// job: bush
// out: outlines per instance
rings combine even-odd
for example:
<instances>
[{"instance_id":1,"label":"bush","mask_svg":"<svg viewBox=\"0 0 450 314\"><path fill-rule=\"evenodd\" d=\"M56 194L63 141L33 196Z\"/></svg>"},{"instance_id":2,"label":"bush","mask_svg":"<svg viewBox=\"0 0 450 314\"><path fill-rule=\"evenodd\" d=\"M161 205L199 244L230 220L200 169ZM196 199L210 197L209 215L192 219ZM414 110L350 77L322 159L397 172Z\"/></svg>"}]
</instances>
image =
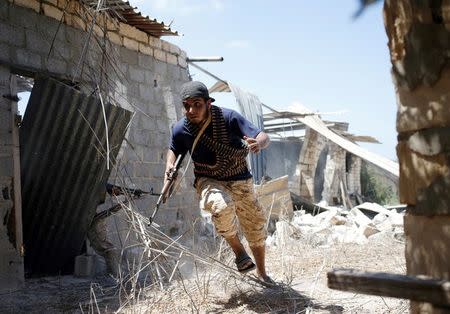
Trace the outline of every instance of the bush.
<instances>
[{"instance_id":1,"label":"bush","mask_svg":"<svg viewBox=\"0 0 450 314\"><path fill-rule=\"evenodd\" d=\"M393 191L392 187L382 182L377 176L375 171L371 169L364 163L361 168L361 191L363 196L365 200L383 205L390 204L394 204L398 203L398 199L397 195Z\"/></svg>"}]
</instances>

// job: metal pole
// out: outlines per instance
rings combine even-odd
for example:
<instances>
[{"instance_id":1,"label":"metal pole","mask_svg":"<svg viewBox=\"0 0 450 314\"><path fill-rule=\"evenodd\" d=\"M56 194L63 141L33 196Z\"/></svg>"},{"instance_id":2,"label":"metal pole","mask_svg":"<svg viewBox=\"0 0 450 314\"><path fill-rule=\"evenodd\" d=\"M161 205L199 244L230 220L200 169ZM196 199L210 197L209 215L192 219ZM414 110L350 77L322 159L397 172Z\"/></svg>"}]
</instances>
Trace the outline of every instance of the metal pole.
<instances>
[{"instance_id":1,"label":"metal pole","mask_svg":"<svg viewBox=\"0 0 450 314\"><path fill-rule=\"evenodd\" d=\"M193 63L190 63L190 65L191 65L199 70L212 77L218 81L220 81L226 84L229 84L224 80L223 80L220 78L216 76L208 71L197 65Z\"/></svg>"},{"instance_id":2,"label":"metal pole","mask_svg":"<svg viewBox=\"0 0 450 314\"><path fill-rule=\"evenodd\" d=\"M188 63L193 62L220 62L224 60L224 58L223 57L215 56L213 57L195 57L189 58L191 57L186 58L186 60Z\"/></svg>"}]
</instances>

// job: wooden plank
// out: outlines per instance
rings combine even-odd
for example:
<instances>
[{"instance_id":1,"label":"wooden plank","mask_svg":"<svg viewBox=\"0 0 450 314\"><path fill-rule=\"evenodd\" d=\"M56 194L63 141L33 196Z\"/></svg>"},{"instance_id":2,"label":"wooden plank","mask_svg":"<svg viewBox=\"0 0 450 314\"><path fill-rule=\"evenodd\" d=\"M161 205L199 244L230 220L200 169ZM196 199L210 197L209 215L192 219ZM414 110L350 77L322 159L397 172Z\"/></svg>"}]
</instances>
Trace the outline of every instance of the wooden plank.
<instances>
[{"instance_id":1,"label":"wooden plank","mask_svg":"<svg viewBox=\"0 0 450 314\"><path fill-rule=\"evenodd\" d=\"M288 185L288 175L280 177L264 183L260 185L256 185L254 186L257 197L261 205L267 213L274 217L285 216L291 218L293 214L293 208L289 190Z\"/></svg>"},{"instance_id":2,"label":"wooden plank","mask_svg":"<svg viewBox=\"0 0 450 314\"><path fill-rule=\"evenodd\" d=\"M15 247L22 259L24 255L22 224L22 201L21 194L20 153L19 132L19 128L17 119L18 111L18 101L11 101L11 114L10 119L11 123L12 143L13 165L13 185L14 193L13 198L14 205L13 207L15 227ZM17 95L17 76L10 74L10 95ZM20 267L21 277L23 277L23 267Z\"/></svg>"},{"instance_id":3,"label":"wooden plank","mask_svg":"<svg viewBox=\"0 0 450 314\"><path fill-rule=\"evenodd\" d=\"M288 191L288 176L287 175L280 177L263 183L263 184L259 185L255 185L255 188L258 194L261 195L266 194L270 194L276 192L284 191Z\"/></svg>"},{"instance_id":4,"label":"wooden plank","mask_svg":"<svg viewBox=\"0 0 450 314\"><path fill-rule=\"evenodd\" d=\"M434 279L427 277L423 277L377 272L367 272L350 269L337 269L327 273L328 281L328 287L332 289L374 295L408 299L420 302L425 302L450 309L450 281L444 280Z\"/></svg>"}]
</instances>

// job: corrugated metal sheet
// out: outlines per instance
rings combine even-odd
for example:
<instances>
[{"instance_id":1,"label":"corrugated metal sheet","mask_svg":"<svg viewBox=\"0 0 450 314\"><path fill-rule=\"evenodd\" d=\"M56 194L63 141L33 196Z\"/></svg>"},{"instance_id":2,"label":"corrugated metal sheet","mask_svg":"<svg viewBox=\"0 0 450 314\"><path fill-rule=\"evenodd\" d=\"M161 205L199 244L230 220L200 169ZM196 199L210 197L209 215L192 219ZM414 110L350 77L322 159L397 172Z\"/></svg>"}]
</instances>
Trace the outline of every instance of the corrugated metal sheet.
<instances>
[{"instance_id":1,"label":"corrugated metal sheet","mask_svg":"<svg viewBox=\"0 0 450 314\"><path fill-rule=\"evenodd\" d=\"M104 120L100 101L94 97L89 97L70 87L49 78L38 78L35 82L20 131L21 149L21 166L23 221L26 269L34 273L55 274L71 270L73 266L73 258L79 254L86 236L88 227L103 193L110 172L107 168L104 150L106 143ZM105 104L109 132L110 158L114 161L124 137L131 116L131 112L109 104Z\"/></svg>"},{"instance_id":2,"label":"corrugated metal sheet","mask_svg":"<svg viewBox=\"0 0 450 314\"><path fill-rule=\"evenodd\" d=\"M244 117L245 117L261 130L264 130L264 126L261 102L258 97L245 91L241 89L237 86L230 83L228 85L233 93L236 99L241 111ZM265 153L263 149L259 154L251 154L249 158L253 177L255 183L260 184L261 180L265 173Z\"/></svg>"},{"instance_id":3,"label":"corrugated metal sheet","mask_svg":"<svg viewBox=\"0 0 450 314\"><path fill-rule=\"evenodd\" d=\"M104 0L102 7L109 9L112 16L117 17L123 22L149 34L156 37L167 36L178 36L178 32L171 30L170 25L166 25L162 22L158 22L156 19L152 19L148 16L144 17L140 12L135 12L136 7L132 7L128 1L116 0ZM91 7L96 8L98 4L98 1L86 0L82 0L82 2Z\"/></svg>"}]
</instances>

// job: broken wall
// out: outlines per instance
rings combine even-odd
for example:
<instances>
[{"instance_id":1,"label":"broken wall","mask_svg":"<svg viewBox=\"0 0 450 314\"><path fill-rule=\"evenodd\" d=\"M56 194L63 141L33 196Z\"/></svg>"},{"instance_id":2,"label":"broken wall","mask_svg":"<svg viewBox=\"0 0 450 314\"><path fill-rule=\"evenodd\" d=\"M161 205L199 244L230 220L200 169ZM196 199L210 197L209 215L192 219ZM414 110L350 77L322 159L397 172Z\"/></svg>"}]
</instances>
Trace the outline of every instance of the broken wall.
<instances>
[{"instance_id":1,"label":"broken wall","mask_svg":"<svg viewBox=\"0 0 450 314\"><path fill-rule=\"evenodd\" d=\"M324 178L323 189L321 195L316 196L316 202L323 200L327 202L327 204L333 204L333 205L338 203L337 199L341 199L341 195L340 190L344 180L346 180L346 171L345 167L346 151L339 146L330 141L327 141L328 152L326 158L324 173Z\"/></svg>"},{"instance_id":2,"label":"broken wall","mask_svg":"<svg viewBox=\"0 0 450 314\"><path fill-rule=\"evenodd\" d=\"M97 16L97 24L94 28L87 50L83 52L88 36L92 14L77 1L68 1L4 0L0 2L0 62L7 76L10 72L33 76L37 73L42 73L74 83L79 83L80 89L88 93L96 93L95 87L97 83L106 100L131 111L135 112L127 134L127 139L119 154L119 160L111 176L110 182L149 191L152 187L157 193L161 189L165 165L165 158L170 136L171 126L182 116L179 95L181 85L190 79L188 73L185 53L176 46L140 31L135 28L111 19L103 13ZM189 171L179 191L164 207L159 213L157 220L164 230L176 235L188 229L192 216L196 214L197 203L194 191L190 188L192 175ZM149 196L135 202L135 208L146 217L150 215L156 202L156 196ZM117 239L124 236L125 230L117 230L117 223L112 220L111 225L116 232ZM10 112L4 111L1 116L2 121ZM106 25L103 29L97 25ZM3 236L6 230L0 230Z\"/></svg>"},{"instance_id":3,"label":"broken wall","mask_svg":"<svg viewBox=\"0 0 450 314\"><path fill-rule=\"evenodd\" d=\"M361 195L361 168L362 162L361 158L358 157L354 155L352 155L348 153L346 157L346 161L347 183L347 188L349 193L356 193L360 195Z\"/></svg>"},{"instance_id":4,"label":"broken wall","mask_svg":"<svg viewBox=\"0 0 450 314\"><path fill-rule=\"evenodd\" d=\"M296 174L295 180L298 185L294 187L294 193L298 194L302 197L313 202L314 200L314 188L316 169L320 154L325 146L325 138L315 131L307 127L304 140L299 156L295 174Z\"/></svg>"}]
</instances>

